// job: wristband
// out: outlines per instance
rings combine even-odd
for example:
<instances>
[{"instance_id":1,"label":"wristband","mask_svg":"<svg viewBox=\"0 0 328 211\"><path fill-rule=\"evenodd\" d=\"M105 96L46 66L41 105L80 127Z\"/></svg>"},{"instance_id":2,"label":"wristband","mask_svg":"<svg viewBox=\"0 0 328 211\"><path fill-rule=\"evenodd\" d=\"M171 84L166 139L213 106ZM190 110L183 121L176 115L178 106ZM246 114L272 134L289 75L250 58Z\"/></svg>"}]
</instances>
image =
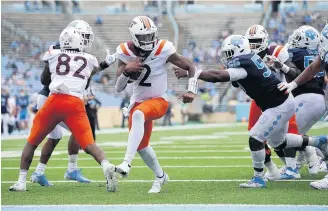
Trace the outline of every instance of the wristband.
<instances>
[{"instance_id":1,"label":"wristband","mask_svg":"<svg viewBox=\"0 0 328 211\"><path fill-rule=\"evenodd\" d=\"M197 78L189 78L188 83L188 92L193 92L191 93L197 94L198 88L198 83Z\"/></svg>"}]
</instances>

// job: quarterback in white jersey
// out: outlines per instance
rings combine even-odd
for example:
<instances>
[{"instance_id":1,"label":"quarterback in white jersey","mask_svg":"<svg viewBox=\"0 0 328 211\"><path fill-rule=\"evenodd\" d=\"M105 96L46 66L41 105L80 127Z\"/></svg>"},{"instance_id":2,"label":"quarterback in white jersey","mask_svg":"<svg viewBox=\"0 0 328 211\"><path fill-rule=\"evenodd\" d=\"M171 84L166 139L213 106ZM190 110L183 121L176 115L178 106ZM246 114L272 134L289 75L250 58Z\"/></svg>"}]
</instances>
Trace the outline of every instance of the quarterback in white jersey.
<instances>
[{"instance_id":1,"label":"quarterback in white jersey","mask_svg":"<svg viewBox=\"0 0 328 211\"><path fill-rule=\"evenodd\" d=\"M59 38L61 50L54 53L49 52L45 55L44 60L48 61L49 68L48 70L51 74L50 95L44 105L37 113L34 119L30 134L28 138L22 154L20 175L17 183L9 188L10 191L26 191L26 180L27 172L30 166L35 150L47 135L55 128L58 123L63 122L68 126L76 140L79 144L87 153L92 155L99 164L101 164L107 183L107 191L114 192L117 188L117 182L115 174L115 166L109 163L105 156L104 152L95 144L84 106L83 95L84 90L91 73L99 68L97 60L94 56L83 52L83 47L82 36L75 28L69 27L64 29Z\"/></svg>"},{"instance_id":2,"label":"quarterback in white jersey","mask_svg":"<svg viewBox=\"0 0 328 211\"><path fill-rule=\"evenodd\" d=\"M149 144L153 124L153 120L159 119L165 115L169 104L166 97L167 85L167 71L165 64L169 62L188 71L191 78L189 78L188 92L182 95L184 104L192 102L197 93L197 73L195 76L195 66L187 59L177 53L175 48L172 43L166 40L157 40L157 28L151 19L145 16L139 16L134 18L130 24L129 29L132 38L132 42L123 43L118 46L116 52L118 56L119 64L117 74L116 91L120 92L124 90L128 83L132 83L133 89L133 94L130 101L129 112L129 127L130 131L129 135L127 148L124 160L117 168L117 172L124 176L128 174L136 152L138 152L143 160L151 169L155 175L155 180L149 193L159 193L163 184L168 181L168 176L163 170L159 164L154 151Z\"/></svg>"}]
</instances>

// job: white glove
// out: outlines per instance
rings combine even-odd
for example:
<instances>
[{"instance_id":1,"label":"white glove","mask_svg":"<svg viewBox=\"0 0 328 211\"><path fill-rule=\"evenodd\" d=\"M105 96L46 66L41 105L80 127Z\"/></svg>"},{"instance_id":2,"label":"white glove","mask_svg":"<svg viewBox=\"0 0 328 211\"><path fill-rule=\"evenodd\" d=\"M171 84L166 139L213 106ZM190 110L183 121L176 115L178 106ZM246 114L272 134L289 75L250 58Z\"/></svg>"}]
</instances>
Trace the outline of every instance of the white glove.
<instances>
[{"instance_id":1,"label":"white glove","mask_svg":"<svg viewBox=\"0 0 328 211\"><path fill-rule=\"evenodd\" d=\"M106 55L105 60L108 66L109 65L110 66L111 64L112 66L113 62L114 64L117 58L117 53L115 53L111 55L108 49L106 51Z\"/></svg>"},{"instance_id":2,"label":"white glove","mask_svg":"<svg viewBox=\"0 0 328 211\"><path fill-rule=\"evenodd\" d=\"M297 89L297 85L294 81L290 83L283 82L279 84L277 85L279 86L277 86L280 91L286 90L285 94L286 92L286 94L292 92L296 87Z\"/></svg>"},{"instance_id":3,"label":"white glove","mask_svg":"<svg viewBox=\"0 0 328 211\"><path fill-rule=\"evenodd\" d=\"M278 69L284 72L284 73L288 73L288 72L290 69L287 65L283 63L277 58L273 56L267 56L265 62L268 66L273 68Z\"/></svg>"}]
</instances>

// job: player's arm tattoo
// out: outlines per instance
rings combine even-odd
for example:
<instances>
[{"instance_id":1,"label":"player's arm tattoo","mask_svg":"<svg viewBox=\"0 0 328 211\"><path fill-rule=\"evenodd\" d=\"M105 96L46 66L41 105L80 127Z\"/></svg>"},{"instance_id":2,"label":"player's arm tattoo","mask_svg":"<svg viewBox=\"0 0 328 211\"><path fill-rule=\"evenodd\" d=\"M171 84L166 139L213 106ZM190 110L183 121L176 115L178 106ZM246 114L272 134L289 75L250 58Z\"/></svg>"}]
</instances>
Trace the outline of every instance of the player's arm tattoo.
<instances>
[{"instance_id":1,"label":"player's arm tattoo","mask_svg":"<svg viewBox=\"0 0 328 211\"><path fill-rule=\"evenodd\" d=\"M204 81L216 83L214 82L226 82L230 81L230 76L228 72L224 70L209 70L205 71L202 71L200 74L199 79L200 79Z\"/></svg>"},{"instance_id":2,"label":"player's arm tattoo","mask_svg":"<svg viewBox=\"0 0 328 211\"><path fill-rule=\"evenodd\" d=\"M297 77L294 81L298 86L303 84L310 80L319 72L320 72L321 62L321 60L319 56L317 56L317 57L314 62L313 62Z\"/></svg>"},{"instance_id":3,"label":"player's arm tattoo","mask_svg":"<svg viewBox=\"0 0 328 211\"><path fill-rule=\"evenodd\" d=\"M288 60L288 61L285 62L285 64L289 67L289 71L286 73L284 73L288 82L290 82L296 78L297 76L301 74L301 72L292 62Z\"/></svg>"},{"instance_id":4,"label":"player's arm tattoo","mask_svg":"<svg viewBox=\"0 0 328 211\"><path fill-rule=\"evenodd\" d=\"M41 83L45 86L49 86L51 82L51 75L49 67L49 63L47 62L46 61L44 69L41 74Z\"/></svg>"},{"instance_id":5,"label":"player's arm tattoo","mask_svg":"<svg viewBox=\"0 0 328 211\"><path fill-rule=\"evenodd\" d=\"M188 71L188 76L191 78L195 75L196 69L195 65L188 59L185 57L177 53L173 53L168 59L167 62L169 62L178 67L187 71Z\"/></svg>"}]
</instances>

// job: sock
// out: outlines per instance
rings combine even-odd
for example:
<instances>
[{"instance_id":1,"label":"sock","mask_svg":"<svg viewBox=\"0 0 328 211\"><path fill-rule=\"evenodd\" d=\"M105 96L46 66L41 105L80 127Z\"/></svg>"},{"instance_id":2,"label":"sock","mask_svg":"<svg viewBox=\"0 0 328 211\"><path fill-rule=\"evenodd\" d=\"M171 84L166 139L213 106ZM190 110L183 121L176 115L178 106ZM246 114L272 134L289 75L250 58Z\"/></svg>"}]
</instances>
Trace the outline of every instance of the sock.
<instances>
[{"instance_id":1,"label":"sock","mask_svg":"<svg viewBox=\"0 0 328 211\"><path fill-rule=\"evenodd\" d=\"M306 148L304 152L305 157L309 166L310 167L311 167L317 164L318 160L318 157L316 153L316 148L310 146L306 147Z\"/></svg>"},{"instance_id":2,"label":"sock","mask_svg":"<svg viewBox=\"0 0 328 211\"><path fill-rule=\"evenodd\" d=\"M307 146L306 139L307 141L307 137L305 135L304 137L301 135L292 134L288 133L286 136L286 140L287 144L285 148L292 148L303 147Z\"/></svg>"},{"instance_id":3,"label":"sock","mask_svg":"<svg viewBox=\"0 0 328 211\"><path fill-rule=\"evenodd\" d=\"M101 166L103 170L104 174L106 174L106 170L113 164L110 164L108 160L105 160L101 161Z\"/></svg>"},{"instance_id":4,"label":"sock","mask_svg":"<svg viewBox=\"0 0 328 211\"><path fill-rule=\"evenodd\" d=\"M263 149L256 151L251 151L252 158L253 162L254 172L254 176L259 177L263 177L264 175L264 168L265 154L265 150Z\"/></svg>"},{"instance_id":5,"label":"sock","mask_svg":"<svg viewBox=\"0 0 328 211\"><path fill-rule=\"evenodd\" d=\"M277 165L273 162L271 161L266 163L265 162L265 167L266 167L268 172L271 174L272 174L277 171L278 171Z\"/></svg>"},{"instance_id":6,"label":"sock","mask_svg":"<svg viewBox=\"0 0 328 211\"><path fill-rule=\"evenodd\" d=\"M144 113L139 110L137 110L133 112L132 119L132 126L130 132L129 131L128 143L124 160L128 162L129 165L131 165L132 161L134 158L141 141L144 135L144 128L145 118Z\"/></svg>"},{"instance_id":7,"label":"sock","mask_svg":"<svg viewBox=\"0 0 328 211\"><path fill-rule=\"evenodd\" d=\"M40 163L39 161L39 164L38 164L35 172L39 175L43 175L45 171L46 167L46 164Z\"/></svg>"},{"instance_id":8,"label":"sock","mask_svg":"<svg viewBox=\"0 0 328 211\"><path fill-rule=\"evenodd\" d=\"M323 136L309 137L308 138L308 145L311 146L318 147L319 141L320 140L327 140L328 136L326 135L321 135Z\"/></svg>"},{"instance_id":9,"label":"sock","mask_svg":"<svg viewBox=\"0 0 328 211\"><path fill-rule=\"evenodd\" d=\"M143 149L138 151L138 152L140 156L148 167L154 172L155 176L160 178L164 176L164 172L159 163L155 152L151 146L149 146Z\"/></svg>"},{"instance_id":10,"label":"sock","mask_svg":"<svg viewBox=\"0 0 328 211\"><path fill-rule=\"evenodd\" d=\"M68 171L71 172L78 169L77 163L78 155L79 154L75 154L73 155L69 155L69 159L67 160L69 160L68 165Z\"/></svg>"},{"instance_id":11,"label":"sock","mask_svg":"<svg viewBox=\"0 0 328 211\"><path fill-rule=\"evenodd\" d=\"M286 165L286 162L284 152L283 150L274 149L274 150L278 156L281 161Z\"/></svg>"},{"instance_id":12,"label":"sock","mask_svg":"<svg viewBox=\"0 0 328 211\"><path fill-rule=\"evenodd\" d=\"M26 179L28 171L24 169L21 169L19 173L19 177L18 181L21 182L26 183Z\"/></svg>"},{"instance_id":13,"label":"sock","mask_svg":"<svg viewBox=\"0 0 328 211\"><path fill-rule=\"evenodd\" d=\"M286 162L286 166L291 168L294 169L296 168L297 159L296 158L296 149L294 148L286 148L288 149L284 149L285 159Z\"/></svg>"}]
</instances>

